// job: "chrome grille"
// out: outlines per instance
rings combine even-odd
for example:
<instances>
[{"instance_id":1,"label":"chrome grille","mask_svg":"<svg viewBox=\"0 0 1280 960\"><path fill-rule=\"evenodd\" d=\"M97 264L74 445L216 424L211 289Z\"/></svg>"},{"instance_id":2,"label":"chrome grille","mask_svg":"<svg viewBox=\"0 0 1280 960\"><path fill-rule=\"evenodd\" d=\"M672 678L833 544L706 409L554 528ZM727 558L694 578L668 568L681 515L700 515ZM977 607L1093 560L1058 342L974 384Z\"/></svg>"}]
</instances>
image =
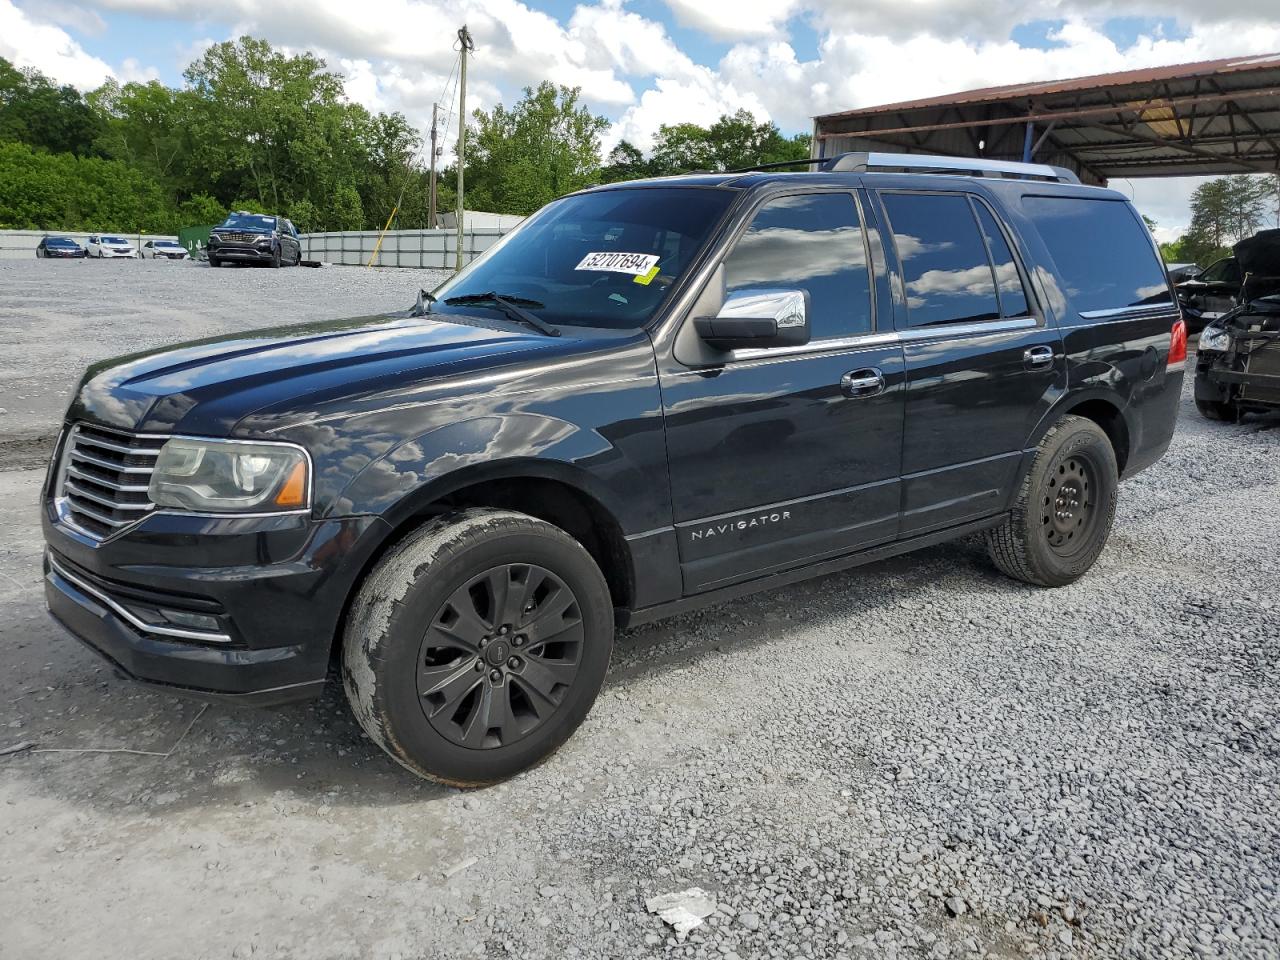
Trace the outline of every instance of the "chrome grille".
<instances>
[{"instance_id":1,"label":"chrome grille","mask_svg":"<svg viewBox=\"0 0 1280 960\"><path fill-rule=\"evenodd\" d=\"M105 539L142 520L154 508L147 491L158 453L167 437L152 435L137 435L81 423L72 428L65 444L59 475L58 503L60 518L97 539Z\"/></svg>"},{"instance_id":2,"label":"chrome grille","mask_svg":"<svg viewBox=\"0 0 1280 960\"><path fill-rule=\"evenodd\" d=\"M217 233L222 240L227 241L246 243L252 243L258 240L268 239L267 235L261 233L241 231L234 231L218 230Z\"/></svg>"}]
</instances>

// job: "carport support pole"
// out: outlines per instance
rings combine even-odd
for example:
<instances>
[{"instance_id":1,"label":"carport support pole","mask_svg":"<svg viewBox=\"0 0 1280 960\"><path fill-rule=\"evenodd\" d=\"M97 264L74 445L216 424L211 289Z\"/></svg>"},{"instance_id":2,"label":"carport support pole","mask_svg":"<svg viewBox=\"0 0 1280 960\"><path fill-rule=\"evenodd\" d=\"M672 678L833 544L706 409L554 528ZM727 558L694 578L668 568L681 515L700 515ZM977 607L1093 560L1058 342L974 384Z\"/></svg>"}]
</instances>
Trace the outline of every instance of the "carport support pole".
<instances>
[{"instance_id":1,"label":"carport support pole","mask_svg":"<svg viewBox=\"0 0 1280 960\"><path fill-rule=\"evenodd\" d=\"M457 237L455 263L455 272L460 272L463 266L464 212L464 186L465 152L467 123L466 104L466 81L468 54L474 47L468 29L465 24L458 32L460 47L459 116L458 147L457 199Z\"/></svg>"},{"instance_id":2,"label":"carport support pole","mask_svg":"<svg viewBox=\"0 0 1280 960\"><path fill-rule=\"evenodd\" d=\"M1030 163L1034 152L1033 145L1034 142L1035 124L1028 120L1025 130L1024 145L1022 161L1025 163Z\"/></svg>"}]
</instances>

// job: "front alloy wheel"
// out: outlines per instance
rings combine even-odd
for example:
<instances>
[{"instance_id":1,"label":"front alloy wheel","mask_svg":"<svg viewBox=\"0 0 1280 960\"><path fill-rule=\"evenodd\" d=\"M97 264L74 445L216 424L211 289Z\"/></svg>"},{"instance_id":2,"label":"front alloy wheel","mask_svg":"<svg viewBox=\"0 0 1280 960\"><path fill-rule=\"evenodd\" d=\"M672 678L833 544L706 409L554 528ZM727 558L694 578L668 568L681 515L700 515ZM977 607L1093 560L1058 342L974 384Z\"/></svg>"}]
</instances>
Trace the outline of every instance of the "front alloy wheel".
<instances>
[{"instance_id":1,"label":"front alloy wheel","mask_svg":"<svg viewBox=\"0 0 1280 960\"><path fill-rule=\"evenodd\" d=\"M585 548L558 527L524 514L488 508L474 508L430 521L395 546L362 583L349 614L343 638L343 680L354 713L368 735L398 762L416 774L458 786L478 786L503 780L540 762L561 746L585 718L603 683L613 642L613 602L601 571Z\"/></svg>"}]
</instances>

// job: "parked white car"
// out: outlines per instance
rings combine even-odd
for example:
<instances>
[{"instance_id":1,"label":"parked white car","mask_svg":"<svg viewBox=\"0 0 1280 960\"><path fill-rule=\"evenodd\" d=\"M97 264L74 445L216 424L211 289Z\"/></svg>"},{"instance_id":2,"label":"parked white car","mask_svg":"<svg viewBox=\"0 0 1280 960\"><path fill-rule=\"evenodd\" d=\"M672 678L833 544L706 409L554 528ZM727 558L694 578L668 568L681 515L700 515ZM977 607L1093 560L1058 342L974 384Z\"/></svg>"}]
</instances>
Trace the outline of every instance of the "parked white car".
<instances>
[{"instance_id":1,"label":"parked white car","mask_svg":"<svg viewBox=\"0 0 1280 960\"><path fill-rule=\"evenodd\" d=\"M134 247L128 240L116 235L93 235L88 238L87 249L87 256L91 258L132 258L136 256L136 251Z\"/></svg>"},{"instance_id":2,"label":"parked white car","mask_svg":"<svg viewBox=\"0 0 1280 960\"><path fill-rule=\"evenodd\" d=\"M161 239L146 241L137 255L143 259L152 259L185 260L189 258L188 250L175 240Z\"/></svg>"}]
</instances>

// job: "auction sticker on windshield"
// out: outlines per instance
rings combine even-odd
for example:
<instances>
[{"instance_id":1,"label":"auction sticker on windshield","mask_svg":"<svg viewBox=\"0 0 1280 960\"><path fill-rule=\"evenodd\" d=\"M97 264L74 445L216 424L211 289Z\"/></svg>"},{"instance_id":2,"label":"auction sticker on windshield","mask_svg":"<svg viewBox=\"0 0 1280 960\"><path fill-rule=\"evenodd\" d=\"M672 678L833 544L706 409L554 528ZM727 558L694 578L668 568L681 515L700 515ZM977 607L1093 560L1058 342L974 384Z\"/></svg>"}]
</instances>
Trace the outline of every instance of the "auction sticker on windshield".
<instances>
[{"instance_id":1,"label":"auction sticker on windshield","mask_svg":"<svg viewBox=\"0 0 1280 960\"><path fill-rule=\"evenodd\" d=\"M661 255L613 252L594 252L586 255L574 269L581 271L613 272L636 276L642 276L650 272L660 259Z\"/></svg>"}]
</instances>

